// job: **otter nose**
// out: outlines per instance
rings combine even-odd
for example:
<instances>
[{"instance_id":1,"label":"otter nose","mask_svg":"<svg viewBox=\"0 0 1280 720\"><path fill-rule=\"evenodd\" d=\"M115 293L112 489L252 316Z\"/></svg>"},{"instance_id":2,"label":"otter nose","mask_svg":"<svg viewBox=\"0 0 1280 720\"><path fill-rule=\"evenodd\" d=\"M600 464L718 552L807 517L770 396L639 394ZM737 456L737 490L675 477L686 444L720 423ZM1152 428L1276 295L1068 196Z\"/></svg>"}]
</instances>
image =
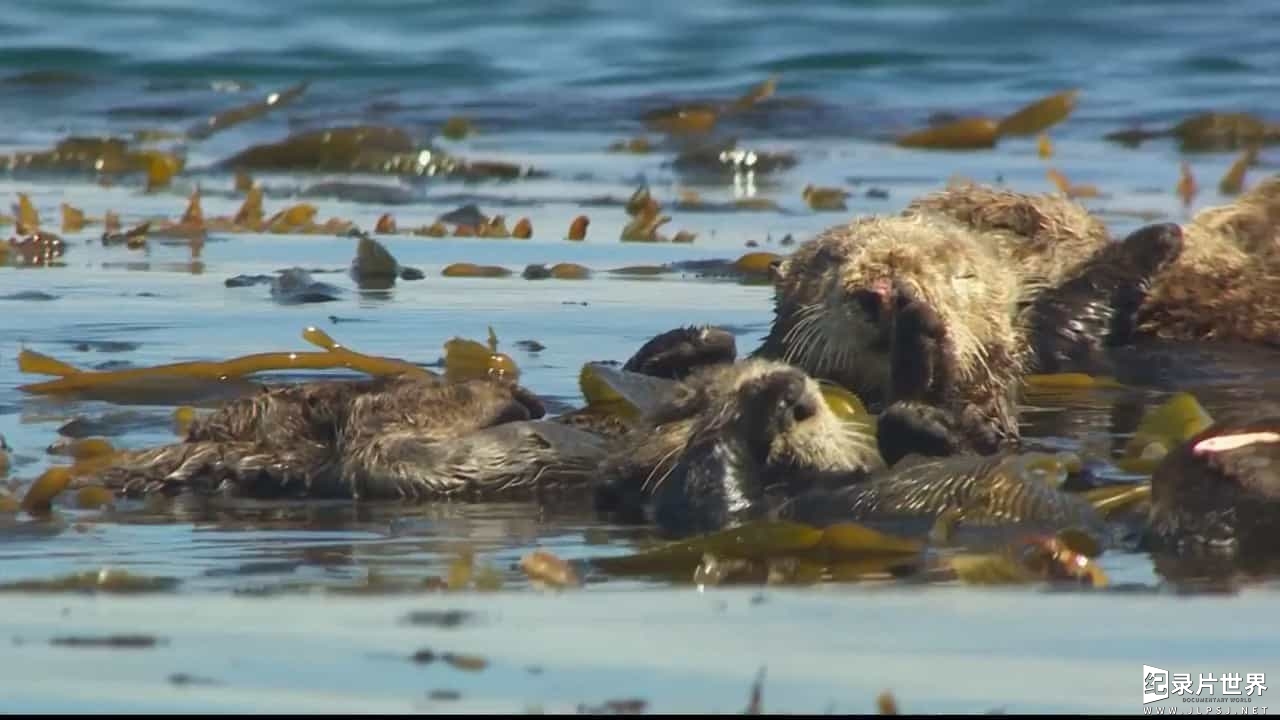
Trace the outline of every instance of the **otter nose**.
<instances>
[{"instance_id":1,"label":"otter nose","mask_svg":"<svg viewBox=\"0 0 1280 720\"><path fill-rule=\"evenodd\" d=\"M814 417L818 412L817 398L806 395L797 401L791 406L791 415L794 422L799 423Z\"/></svg>"},{"instance_id":2,"label":"otter nose","mask_svg":"<svg viewBox=\"0 0 1280 720\"><path fill-rule=\"evenodd\" d=\"M773 373L767 381L767 396L771 399L780 417L790 422L802 422L817 414L816 398L810 396L805 375L796 371Z\"/></svg>"}]
</instances>

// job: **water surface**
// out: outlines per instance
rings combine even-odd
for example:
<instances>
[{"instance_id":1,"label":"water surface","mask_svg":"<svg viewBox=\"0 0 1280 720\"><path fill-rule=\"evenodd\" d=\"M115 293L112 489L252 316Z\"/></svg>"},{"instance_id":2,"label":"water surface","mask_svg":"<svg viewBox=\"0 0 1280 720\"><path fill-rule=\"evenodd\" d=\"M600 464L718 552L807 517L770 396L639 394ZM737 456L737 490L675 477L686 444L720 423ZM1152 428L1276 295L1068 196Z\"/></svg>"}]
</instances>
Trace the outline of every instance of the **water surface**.
<instances>
[{"instance_id":1,"label":"water surface","mask_svg":"<svg viewBox=\"0 0 1280 720\"><path fill-rule=\"evenodd\" d=\"M102 248L99 225L69 234L62 267L1 270L0 325L0 432L14 449L11 477L30 480L54 460L43 451L69 419L130 410L135 428L111 439L126 448L172 441L171 406L65 402L21 394L15 354L25 346L87 368L115 362L143 365L307 348L300 331L315 324L359 351L432 363L452 336L482 339L490 326L522 368L524 384L563 406L580 401L576 378L583 362L627 358L646 338L680 324L711 323L734 329L742 354L756 348L772 317L770 288L686 277L526 282L517 273L528 263L578 262L598 271L628 265L738 256L750 242L772 253L857 214L892 212L957 175L1031 191L1049 191L1048 166L1104 192L1084 202L1121 235L1148 220L1184 220L1190 211L1225 201L1215 187L1233 153L1183 155L1167 140L1128 149L1102 141L1104 133L1136 125L1157 128L1203 110L1253 112L1277 121L1280 8L1264 0L1229 2L728 2L229 2L12 0L0 20L0 152L45 149L66 136L185 130L211 115L307 79L309 92L279 112L180 147L189 167L168 189L144 194L139 177L118 178L105 188L90 175L0 176L0 198L28 192L51 229L65 201L96 217L111 209L126 223L179 214L190 191L201 187L206 217L235 214L233 177L211 166L240 150L303 129L363 123L397 126L463 157L521 163L547 172L546 178L470 184L434 179L256 173L273 213L313 183L335 180L396 184L409 195L407 204L315 199L320 218L345 217L368 229L386 211L407 229L466 203L534 224L532 240L429 239L402 234L380 238L399 260L428 275L385 292L362 292L341 272L316 276L347 289L335 303L286 307L271 302L265 287L226 288L225 278L294 266L343 271L355 248L349 237L214 234L196 258L185 247ZM504 580L500 598L455 601L513 608L498 634L517 646L530 626L552 656L583 658L537 688L514 666L466 685L464 709L563 709L608 698L580 690L596 682L625 695L629 675L654 709L740 710L759 662L730 663L748 637L777 650L765 709L865 711L880 688L899 688L904 710L1138 710L1138 665L1185 662L1240 672L1278 670L1246 649L1275 643L1261 603L1274 601L1274 583L1239 595L1183 601L1166 592L1137 595L993 595L958 587L886 595L857 586L799 591L758 625L705 610L713 596L658 581L596 577L578 597L535 598L516 562L535 546L571 560L627 552L642 532L603 524L585 507L453 503L418 506L244 502L229 507L124 505L110 512L60 508L58 522L0 526L0 580L47 578L109 566L180 580L181 598L110 600L14 599L9 618L40 617L5 633L28 638L0 682L20 709L451 709L411 702L404 675L388 681L373 660L325 669L335 652L391 646L348 628L366 603L390 623L384 600L290 594L250 606L232 595L363 583L371 573L408 580L441 575L460 553L471 552ZM793 153L799 165L781 173L695 176L673 169L674 145L644 156L606 152L609 143L645 133L641 114L677 101L733 99L772 73L780 78L777 98L716 128L746 148ZM1043 94L1081 87L1077 112L1051 132L1056 156L1039 159L1034 138L1006 139L993 152L902 151L883 140L940 113L1002 115ZM66 604L80 632L116 630L126 616L191 633L164 652L113 668L82 705L25 670L115 652L48 648L60 621L46 615ZM1055 448L1107 448L1132 429L1114 419L1115 393L1027 399L1026 435ZM644 183L668 206L686 189L715 204L753 196L777 201L779 212L675 211L669 229L698 233L693 245L619 243L623 209L590 202L605 196L621 200ZM1211 412L1277 396L1277 365L1271 356L1231 352L1208 358L1204 377L1156 383L1147 400L1191 388ZM244 626L236 652L280 647L280 617L315 646L273 655L272 669L208 670L226 685L179 690L162 683L172 665L193 673L190 648ZM1114 551L1100 560L1114 583L1157 589L1162 581L1145 555ZM811 212L800 196L808 183L852 192L846 212ZM457 261L504 265L518 272L510 279L443 279L439 270ZM651 604L664 634L612 658L613 640L646 632L640 607ZM1184 160L1202 187L1189 212L1173 191ZM443 120L470 117L479 132L460 142L437 137ZM592 218L587 243L565 243L564 230L579 213ZM1277 169L1276 153L1265 150L1250 180ZM679 659L694 652L702 675L681 676ZM537 354L515 348L518 339L545 345Z\"/></svg>"}]
</instances>

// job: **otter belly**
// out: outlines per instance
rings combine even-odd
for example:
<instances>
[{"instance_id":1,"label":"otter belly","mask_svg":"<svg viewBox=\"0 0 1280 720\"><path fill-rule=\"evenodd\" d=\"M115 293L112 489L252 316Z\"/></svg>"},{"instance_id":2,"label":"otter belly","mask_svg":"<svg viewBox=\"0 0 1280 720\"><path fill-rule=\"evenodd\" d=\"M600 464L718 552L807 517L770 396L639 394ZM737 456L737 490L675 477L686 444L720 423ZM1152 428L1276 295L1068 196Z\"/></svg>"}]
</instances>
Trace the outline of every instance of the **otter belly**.
<instances>
[{"instance_id":1,"label":"otter belly","mask_svg":"<svg viewBox=\"0 0 1280 720\"><path fill-rule=\"evenodd\" d=\"M362 498L419 498L460 496L485 499L540 492L588 490L596 468L608 449L603 437L563 424L543 420L506 423L444 441L425 440L410 433L383 435L344 462L344 474L354 496Z\"/></svg>"}]
</instances>

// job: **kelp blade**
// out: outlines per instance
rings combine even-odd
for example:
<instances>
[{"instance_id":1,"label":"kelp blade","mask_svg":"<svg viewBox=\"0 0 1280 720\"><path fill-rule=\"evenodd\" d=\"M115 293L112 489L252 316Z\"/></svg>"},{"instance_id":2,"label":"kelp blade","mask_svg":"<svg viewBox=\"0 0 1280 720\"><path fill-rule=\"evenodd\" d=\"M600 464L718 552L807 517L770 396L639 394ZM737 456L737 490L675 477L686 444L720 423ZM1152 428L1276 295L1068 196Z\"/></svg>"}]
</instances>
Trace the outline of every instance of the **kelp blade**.
<instances>
[{"instance_id":1,"label":"kelp blade","mask_svg":"<svg viewBox=\"0 0 1280 720\"><path fill-rule=\"evenodd\" d=\"M823 537L823 531L803 524L786 522L761 521L691 539L670 543L632 555L592 559L592 563L605 571L625 573L692 571L706 553L723 557L754 559L791 554L816 547Z\"/></svg>"},{"instance_id":2,"label":"kelp blade","mask_svg":"<svg viewBox=\"0 0 1280 720\"><path fill-rule=\"evenodd\" d=\"M1129 472L1147 474L1153 471L1168 451L1213 424L1212 418L1193 395L1183 392L1175 395L1146 414L1134 434L1126 444L1123 455L1115 464Z\"/></svg>"},{"instance_id":3,"label":"kelp blade","mask_svg":"<svg viewBox=\"0 0 1280 720\"><path fill-rule=\"evenodd\" d=\"M855 523L842 523L821 529L800 523L768 520L752 522L738 527L663 545L628 556L592 559L593 564L608 572L676 574L694 570L706 555L729 559L764 560L780 558L807 559L835 566L860 567L866 572L883 572L886 568L918 555L925 548L921 542L888 535Z\"/></svg>"},{"instance_id":4,"label":"kelp blade","mask_svg":"<svg viewBox=\"0 0 1280 720\"><path fill-rule=\"evenodd\" d=\"M986 118L965 118L950 123L913 132L898 138L897 145L906 148L943 149L951 150L992 148L996 145L999 133L996 121Z\"/></svg>"},{"instance_id":5,"label":"kelp blade","mask_svg":"<svg viewBox=\"0 0 1280 720\"><path fill-rule=\"evenodd\" d=\"M600 363L585 363L580 372L579 385L588 407L629 419L634 419L651 412L675 391L677 384L672 381L623 370L611 365Z\"/></svg>"},{"instance_id":6,"label":"kelp blade","mask_svg":"<svg viewBox=\"0 0 1280 720\"><path fill-rule=\"evenodd\" d=\"M1085 496L1100 514L1110 516L1134 507L1149 500L1151 496L1151 486L1148 482L1140 485L1129 486L1125 485L1104 487L1086 491Z\"/></svg>"},{"instance_id":7,"label":"kelp blade","mask_svg":"<svg viewBox=\"0 0 1280 720\"><path fill-rule=\"evenodd\" d=\"M1001 120L997 129L1000 135L1032 135L1042 132L1066 119L1074 109L1079 95L1079 90L1071 90L1051 95L1031 103Z\"/></svg>"}]
</instances>

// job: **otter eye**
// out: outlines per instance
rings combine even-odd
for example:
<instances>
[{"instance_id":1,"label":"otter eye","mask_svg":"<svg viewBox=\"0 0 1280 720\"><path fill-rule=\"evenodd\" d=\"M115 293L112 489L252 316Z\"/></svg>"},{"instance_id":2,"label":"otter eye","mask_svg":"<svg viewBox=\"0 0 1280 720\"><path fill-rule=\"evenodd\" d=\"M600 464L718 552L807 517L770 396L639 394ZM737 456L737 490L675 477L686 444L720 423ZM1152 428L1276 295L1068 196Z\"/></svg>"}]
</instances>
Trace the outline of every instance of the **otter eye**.
<instances>
[{"instance_id":1,"label":"otter eye","mask_svg":"<svg viewBox=\"0 0 1280 720\"><path fill-rule=\"evenodd\" d=\"M875 292L871 290L862 289L849 293L848 298L855 304L873 321L878 321L881 310L881 296Z\"/></svg>"},{"instance_id":2,"label":"otter eye","mask_svg":"<svg viewBox=\"0 0 1280 720\"><path fill-rule=\"evenodd\" d=\"M792 408L792 414L795 422L799 423L814 417L817 413L818 409L816 401L814 398L806 396L794 404Z\"/></svg>"}]
</instances>

